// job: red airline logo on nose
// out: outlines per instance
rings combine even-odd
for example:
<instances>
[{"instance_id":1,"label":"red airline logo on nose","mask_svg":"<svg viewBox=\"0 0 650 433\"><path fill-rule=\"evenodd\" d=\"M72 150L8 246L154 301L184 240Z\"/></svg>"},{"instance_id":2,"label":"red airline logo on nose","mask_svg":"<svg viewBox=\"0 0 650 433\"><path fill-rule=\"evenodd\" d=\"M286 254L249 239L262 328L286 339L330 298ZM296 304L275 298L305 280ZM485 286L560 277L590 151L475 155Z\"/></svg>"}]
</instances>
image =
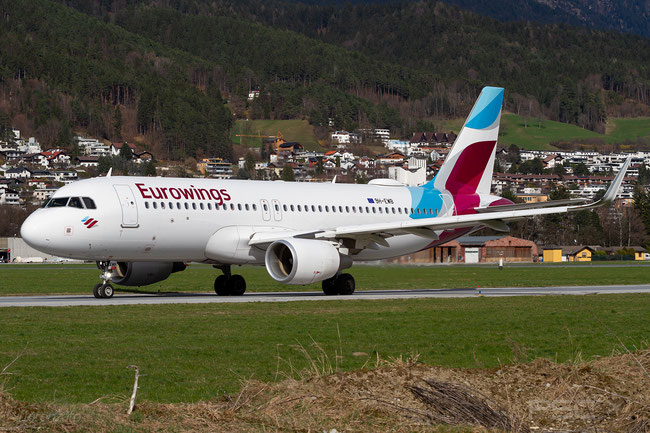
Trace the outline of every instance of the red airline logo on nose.
<instances>
[{"instance_id":1,"label":"red airline logo on nose","mask_svg":"<svg viewBox=\"0 0 650 433\"><path fill-rule=\"evenodd\" d=\"M81 220L88 229L89 229L98 224L98 220L96 220L87 216L85 218Z\"/></svg>"}]
</instances>

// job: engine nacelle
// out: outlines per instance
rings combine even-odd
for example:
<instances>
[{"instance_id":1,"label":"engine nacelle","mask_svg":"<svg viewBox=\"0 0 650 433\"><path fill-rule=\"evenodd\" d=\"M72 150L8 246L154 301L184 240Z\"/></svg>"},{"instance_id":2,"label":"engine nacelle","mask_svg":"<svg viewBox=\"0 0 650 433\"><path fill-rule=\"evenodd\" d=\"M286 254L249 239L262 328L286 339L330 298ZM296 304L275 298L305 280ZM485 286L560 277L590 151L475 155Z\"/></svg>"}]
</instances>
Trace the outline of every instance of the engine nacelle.
<instances>
[{"instance_id":1,"label":"engine nacelle","mask_svg":"<svg viewBox=\"0 0 650 433\"><path fill-rule=\"evenodd\" d=\"M275 241L267 248L265 256L265 264L268 272L273 279L281 283L303 285L321 281L332 277L343 267L351 266L351 260L342 260L337 248L331 243L326 241L291 238L293 239Z\"/></svg>"},{"instance_id":2,"label":"engine nacelle","mask_svg":"<svg viewBox=\"0 0 650 433\"><path fill-rule=\"evenodd\" d=\"M111 280L115 284L127 286L142 286L152 284L166 279L172 273L184 270L187 266L181 262L117 262L115 272L117 275L112 277Z\"/></svg>"}]
</instances>

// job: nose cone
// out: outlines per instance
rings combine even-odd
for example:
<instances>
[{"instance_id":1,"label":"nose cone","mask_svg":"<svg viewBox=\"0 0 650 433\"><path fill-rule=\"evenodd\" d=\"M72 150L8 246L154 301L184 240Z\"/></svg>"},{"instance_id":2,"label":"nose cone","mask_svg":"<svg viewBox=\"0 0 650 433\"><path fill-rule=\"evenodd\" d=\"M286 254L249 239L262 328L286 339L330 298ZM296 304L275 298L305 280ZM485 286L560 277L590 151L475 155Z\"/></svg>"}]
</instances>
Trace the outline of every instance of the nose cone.
<instances>
[{"instance_id":1,"label":"nose cone","mask_svg":"<svg viewBox=\"0 0 650 433\"><path fill-rule=\"evenodd\" d=\"M47 228L47 221L42 213L38 211L36 211L27 218L22 225L20 230L21 236L26 243L33 248L43 252L48 252L50 241Z\"/></svg>"}]
</instances>

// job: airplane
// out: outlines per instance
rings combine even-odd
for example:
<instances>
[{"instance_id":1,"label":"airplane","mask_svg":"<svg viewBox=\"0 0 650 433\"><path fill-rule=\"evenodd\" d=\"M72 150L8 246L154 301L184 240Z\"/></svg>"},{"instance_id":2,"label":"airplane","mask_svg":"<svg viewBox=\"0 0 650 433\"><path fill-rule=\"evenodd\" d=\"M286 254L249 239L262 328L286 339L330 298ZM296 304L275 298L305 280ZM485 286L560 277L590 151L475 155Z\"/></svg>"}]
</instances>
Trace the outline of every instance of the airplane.
<instances>
[{"instance_id":1,"label":"airplane","mask_svg":"<svg viewBox=\"0 0 650 433\"><path fill-rule=\"evenodd\" d=\"M568 200L531 204L516 204L490 192L504 92L504 88L484 87L435 178L422 186L411 187L390 179L375 179L366 184L315 183L197 178L138 177L106 176L78 181L58 189L44 206L31 214L21 227L21 235L27 244L38 250L61 257L96 261L103 281L94 286L93 293L96 298L111 298L115 292L111 283L126 286L143 286L161 281L186 268L188 262L208 263L223 272L214 281L214 291L221 296L238 296L244 294L247 284L242 276L230 273L233 265L264 265L271 278L285 284L303 285L321 282L324 295L351 295L357 286L351 274L342 272L357 262L391 258L427 249L487 227L500 231L508 231L507 222L534 216L590 209L609 204L614 200L630 162L629 157L600 201L589 204Z\"/></svg>"}]
</instances>

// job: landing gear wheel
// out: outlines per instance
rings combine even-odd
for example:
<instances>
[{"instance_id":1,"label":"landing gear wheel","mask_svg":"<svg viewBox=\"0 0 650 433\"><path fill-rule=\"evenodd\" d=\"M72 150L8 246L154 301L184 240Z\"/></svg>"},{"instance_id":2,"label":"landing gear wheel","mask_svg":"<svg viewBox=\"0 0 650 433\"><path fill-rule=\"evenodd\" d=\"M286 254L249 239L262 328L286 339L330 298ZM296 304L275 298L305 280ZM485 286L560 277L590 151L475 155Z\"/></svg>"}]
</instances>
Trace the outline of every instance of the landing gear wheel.
<instances>
[{"instance_id":1,"label":"landing gear wheel","mask_svg":"<svg viewBox=\"0 0 650 433\"><path fill-rule=\"evenodd\" d=\"M228 284L228 277L225 275L220 275L215 279L214 286L215 293L219 296L225 296L229 295Z\"/></svg>"},{"instance_id":2,"label":"landing gear wheel","mask_svg":"<svg viewBox=\"0 0 650 433\"><path fill-rule=\"evenodd\" d=\"M101 298L100 289L102 285L102 283L97 283L93 288L93 294L95 298Z\"/></svg>"},{"instance_id":3,"label":"landing gear wheel","mask_svg":"<svg viewBox=\"0 0 650 433\"><path fill-rule=\"evenodd\" d=\"M114 292L112 285L108 284L103 284L99 289L100 296L103 298L110 298L113 296Z\"/></svg>"},{"instance_id":4,"label":"landing gear wheel","mask_svg":"<svg viewBox=\"0 0 650 433\"><path fill-rule=\"evenodd\" d=\"M324 293L327 296L331 296L336 295L339 293L338 292L335 285L336 280L336 276L333 277L322 281L322 289Z\"/></svg>"},{"instance_id":5,"label":"landing gear wheel","mask_svg":"<svg viewBox=\"0 0 650 433\"><path fill-rule=\"evenodd\" d=\"M335 285L337 289L338 294L343 295L352 295L355 290L355 281L352 275L347 273L343 273L338 276L335 281Z\"/></svg>"},{"instance_id":6,"label":"landing gear wheel","mask_svg":"<svg viewBox=\"0 0 650 433\"><path fill-rule=\"evenodd\" d=\"M229 294L233 296L240 296L244 294L246 289L246 283L244 278L240 275L232 275L228 280L227 286L229 290Z\"/></svg>"}]
</instances>

